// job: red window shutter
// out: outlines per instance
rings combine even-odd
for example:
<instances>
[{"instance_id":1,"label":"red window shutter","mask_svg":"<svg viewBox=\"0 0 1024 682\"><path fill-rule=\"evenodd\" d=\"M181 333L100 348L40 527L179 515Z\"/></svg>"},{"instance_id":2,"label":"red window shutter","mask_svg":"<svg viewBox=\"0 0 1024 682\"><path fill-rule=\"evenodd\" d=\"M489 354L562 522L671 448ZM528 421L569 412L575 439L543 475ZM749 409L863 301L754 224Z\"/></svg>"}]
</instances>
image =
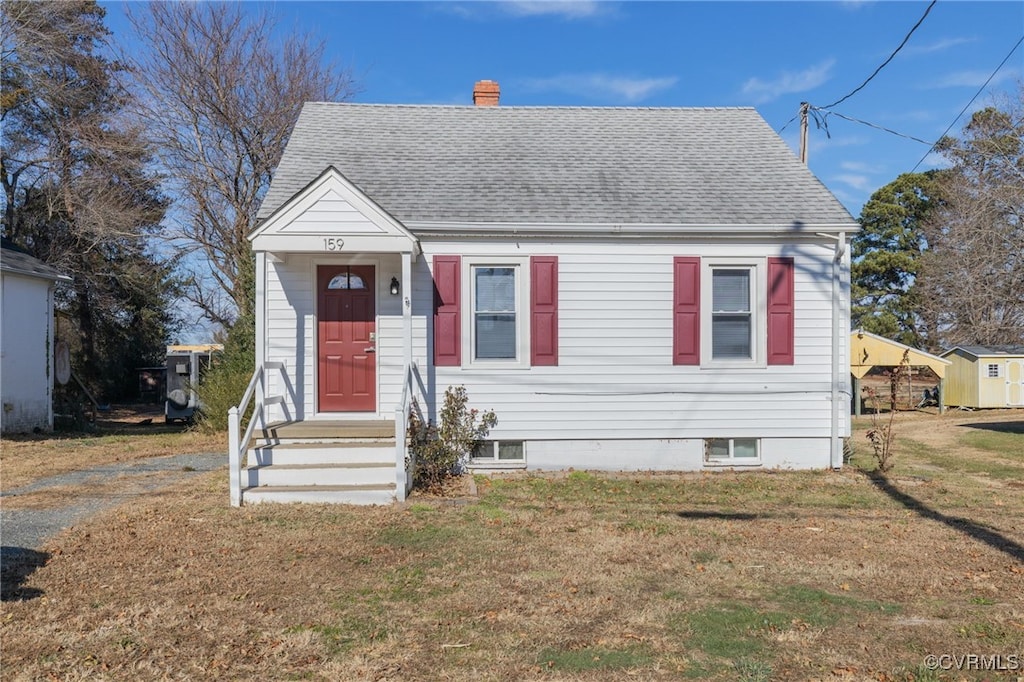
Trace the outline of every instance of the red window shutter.
<instances>
[{"instance_id":1,"label":"red window shutter","mask_svg":"<svg viewBox=\"0 0 1024 682\"><path fill-rule=\"evenodd\" d=\"M461 324L460 307L461 277L461 256L433 256L434 295L434 366L461 366Z\"/></svg>"},{"instance_id":2,"label":"red window shutter","mask_svg":"<svg viewBox=\"0 0 1024 682\"><path fill-rule=\"evenodd\" d=\"M673 267L673 365L700 365L700 259L696 257L675 257Z\"/></svg>"},{"instance_id":3,"label":"red window shutter","mask_svg":"<svg viewBox=\"0 0 1024 682\"><path fill-rule=\"evenodd\" d=\"M769 365L794 365L794 262L791 257L768 258L767 343L767 361Z\"/></svg>"},{"instance_id":4,"label":"red window shutter","mask_svg":"<svg viewBox=\"0 0 1024 682\"><path fill-rule=\"evenodd\" d=\"M530 261L530 269L531 361L531 366L553 366L558 364L558 258L554 256L533 256Z\"/></svg>"}]
</instances>

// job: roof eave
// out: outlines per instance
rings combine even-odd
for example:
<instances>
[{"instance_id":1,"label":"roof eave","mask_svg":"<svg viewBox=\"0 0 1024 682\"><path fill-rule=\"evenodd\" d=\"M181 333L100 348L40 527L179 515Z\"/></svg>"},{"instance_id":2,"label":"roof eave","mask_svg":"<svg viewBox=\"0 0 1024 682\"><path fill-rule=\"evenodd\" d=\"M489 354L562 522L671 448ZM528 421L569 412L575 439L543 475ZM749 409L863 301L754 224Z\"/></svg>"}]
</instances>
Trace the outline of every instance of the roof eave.
<instances>
[{"instance_id":1,"label":"roof eave","mask_svg":"<svg viewBox=\"0 0 1024 682\"><path fill-rule=\"evenodd\" d=\"M751 225L747 224L600 223L506 222L430 221L404 221L404 225L414 233L425 236L492 236L499 234L529 237L573 236L657 237L676 237L681 235L750 237L755 236L814 236L819 233L833 234L857 232L861 229L858 223L807 223L799 222Z\"/></svg>"},{"instance_id":2,"label":"roof eave","mask_svg":"<svg viewBox=\"0 0 1024 682\"><path fill-rule=\"evenodd\" d=\"M38 279L53 282L69 283L73 281L71 277L62 273L56 272L43 272L36 270L14 267L4 264L0 271L5 273Z\"/></svg>"}]
</instances>

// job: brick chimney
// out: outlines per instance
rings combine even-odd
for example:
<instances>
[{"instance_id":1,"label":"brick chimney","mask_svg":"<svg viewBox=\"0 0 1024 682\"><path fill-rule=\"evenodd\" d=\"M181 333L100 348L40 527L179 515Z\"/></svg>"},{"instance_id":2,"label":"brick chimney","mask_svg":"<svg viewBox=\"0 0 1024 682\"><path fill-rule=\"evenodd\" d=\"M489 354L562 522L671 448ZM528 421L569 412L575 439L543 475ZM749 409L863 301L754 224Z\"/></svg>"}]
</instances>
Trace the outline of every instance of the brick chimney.
<instances>
[{"instance_id":1,"label":"brick chimney","mask_svg":"<svg viewBox=\"0 0 1024 682\"><path fill-rule=\"evenodd\" d=\"M497 82L489 80L482 80L475 83L473 94L473 101L475 106L499 106L500 87Z\"/></svg>"}]
</instances>

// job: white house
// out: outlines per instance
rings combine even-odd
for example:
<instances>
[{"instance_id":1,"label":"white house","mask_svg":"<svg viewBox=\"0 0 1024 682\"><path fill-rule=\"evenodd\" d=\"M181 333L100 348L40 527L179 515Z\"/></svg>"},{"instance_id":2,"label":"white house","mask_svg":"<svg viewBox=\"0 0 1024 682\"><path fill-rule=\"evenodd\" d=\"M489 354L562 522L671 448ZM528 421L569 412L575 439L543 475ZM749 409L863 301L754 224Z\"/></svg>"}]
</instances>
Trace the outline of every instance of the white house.
<instances>
[{"instance_id":1,"label":"white house","mask_svg":"<svg viewBox=\"0 0 1024 682\"><path fill-rule=\"evenodd\" d=\"M54 379L54 328L53 299L56 282L71 280L55 269L19 249L4 238L0 254L0 403L0 433L30 432L37 429L51 430L53 426L52 394Z\"/></svg>"},{"instance_id":2,"label":"white house","mask_svg":"<svg viewBox=\"0 0 1024 682\"><path fill-rule=\"evenodd\" d=\"M824 468L841 466L841 438L849 434L848 237L859 226L752 108L593 108L497 106L497 84L478 82L474 106L418 106L309 103L303 108L250 237L257 260L257 374L252 385L258 412L251 432L232 434L232 501L287 500L385 501L406 496L405 420L412 399L433 418L448 386L465 385L472 406L497 412L492 444L471 464L483 468L651 470L697 470L727 467ZM248 448L249 468L239 469Z\"/></svg>"}]
</instances>

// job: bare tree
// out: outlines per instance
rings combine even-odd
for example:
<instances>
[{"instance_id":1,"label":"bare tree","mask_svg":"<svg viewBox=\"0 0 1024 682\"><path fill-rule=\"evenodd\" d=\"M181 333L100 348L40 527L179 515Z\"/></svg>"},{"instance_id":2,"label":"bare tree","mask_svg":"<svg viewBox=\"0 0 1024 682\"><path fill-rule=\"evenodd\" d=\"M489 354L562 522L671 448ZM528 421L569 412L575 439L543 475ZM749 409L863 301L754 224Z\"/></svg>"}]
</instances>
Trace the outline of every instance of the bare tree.
<instances>
[{"instance_id":1,"label":"bare tree","mask_svg":"<svg viewBox=\"0 0 1024 682\"><path fill-rule=\"evenodd\" d=\"M945 202L926 222L925 233L929 247L922 260L920 279L923 306L938 322L937 329L947 347L959 344L1024 344L1024 91L1023 87L1018 90L1016 101L1008 99L999 107L989 107L975 113L960 139L944 139L939 148L954 164L939 175Z\"/></svg>"},{"instance_id":2,"label":"bare tree","mask_svg":"<svg viewBox=\"0 0 1024 682\"><path fill-rule=\"evenodd\" d=\"M323 43L293 32L279 39L275 22L266 12L249 16L238 3L185 3L155 2L128 15L144 46L133 65L147 126L158 152L177 206L171 215L177 224L172 234L186 250L198 255L202 264L193 274L186 294L212 322L227 326L252 311L251 252L246 236L255 226L255 216L303 103L310 100L337 101L349 98L355 91L351 72L325 62Z\"/></svg>"}]
</instances>

